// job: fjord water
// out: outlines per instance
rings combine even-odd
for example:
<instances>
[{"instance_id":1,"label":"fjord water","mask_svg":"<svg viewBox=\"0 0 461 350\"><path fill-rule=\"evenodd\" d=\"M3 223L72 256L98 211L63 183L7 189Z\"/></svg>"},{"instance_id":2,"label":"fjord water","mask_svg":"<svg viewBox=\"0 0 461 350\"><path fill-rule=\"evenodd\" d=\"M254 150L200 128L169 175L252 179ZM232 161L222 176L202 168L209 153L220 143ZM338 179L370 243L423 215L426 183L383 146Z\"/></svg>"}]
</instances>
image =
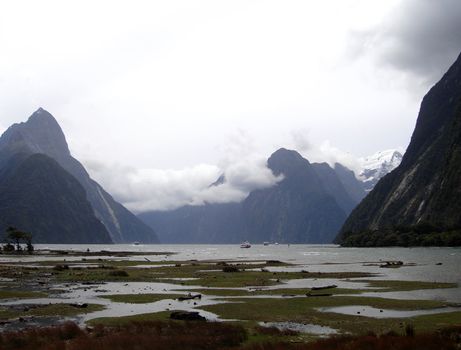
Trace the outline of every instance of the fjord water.
<instances>
[{"instance_id":1,"label":"fjord water","mask_svg":"<svg viewBox=\"0 0 461 350\"><path fill-rule=\"evenodd\" d=\"M296 264L293 268L317 272L344 271L362 271L378 273L377 279L406 280L436 282L448 282L461 284L461 247L456 248L444 247L387 248L344 248L334 245L301 245L273 244L268 246L260 245L253 245L248 249L242 249L237 245L145 245L119 244L112 245L37 245L36 249L50 249L84 251L88 249L93 252L102 251L123 251L138 252L141 257L144 252L171 252L176 254L170 255L145 256L152 261L185 260L215 260L219 259L232 260L279 260L284 262ZM461 302L461 287L455 291L451 289L443 290L421 291L422 295L443 300ZM397 260L413 266L405 266L398 268L379 268L380 262ZM33 256L24 258L38 261L41 257ZM9 259L1 257L0 262ZM48 261L51 257L42 257ZM74 258L68 257L69 262ZM398 292L402 296L406 293Z\"/></svg>"}]
</instances>

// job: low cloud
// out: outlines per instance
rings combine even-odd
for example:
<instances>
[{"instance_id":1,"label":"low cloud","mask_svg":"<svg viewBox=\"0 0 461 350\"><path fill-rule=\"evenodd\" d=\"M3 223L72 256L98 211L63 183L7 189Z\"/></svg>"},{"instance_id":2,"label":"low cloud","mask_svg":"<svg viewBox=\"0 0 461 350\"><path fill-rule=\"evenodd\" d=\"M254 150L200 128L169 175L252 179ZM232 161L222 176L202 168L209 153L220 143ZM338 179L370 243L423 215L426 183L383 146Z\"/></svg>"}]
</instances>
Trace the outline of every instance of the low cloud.
<instances>
[{"instance_id":1,"label":"low cloud","mask_svg":"<svg viewBox=\"0 0 461 350\"><path fill-rule=\"evenodd\" d=\"M246 198L251 191L272 186L282 179L282 177L275 177L267 167L266 162L267 157L256 153L250 145L252 139L243 133L233 137L233 142L227 147L226 154L218 165L202 164L187 168L177 170L173 169L137 169L114 164L109 165L93 160L85 160L84 164L93 178L98 182L119 201L136 213L154 210L171 210L186 205L202 205L206 203L216 203L239 202ZM225 182L217 186L209 186L224 174L225 174Z\"/></svg>"},{"instance_id":2,"label":"low cloud","mask_svg":"<svg viewBox=\"0 0 461 350\"><path fill-rule=\"evenodd\" d=\"M458 56L461 50L461 2L457 0L404 0L397 5L384 21L372 28L352 33L351 51L355 57L371 56L380 64L404 73L408 77L426 87L437 81Z\"/></svg>"},{"instance_id":3,"label":"low cloud","mask_svg":"<svg viewBox=\"0 0 461 350\"><path fill-rule=\"evenodd\" d=\"M361 170L361 162L359 158L351 153L342 150L332 145L330 141L328 140L323 141L320 145L315 145L309 141L308 132L304 130L300 130L291 132L291 142L294 149L298 151L301 155L312 163L319 163L326 162L332 167L334 167L335 163L339 163L354 171L357 177Z\"/></svg>"}]
</instances>

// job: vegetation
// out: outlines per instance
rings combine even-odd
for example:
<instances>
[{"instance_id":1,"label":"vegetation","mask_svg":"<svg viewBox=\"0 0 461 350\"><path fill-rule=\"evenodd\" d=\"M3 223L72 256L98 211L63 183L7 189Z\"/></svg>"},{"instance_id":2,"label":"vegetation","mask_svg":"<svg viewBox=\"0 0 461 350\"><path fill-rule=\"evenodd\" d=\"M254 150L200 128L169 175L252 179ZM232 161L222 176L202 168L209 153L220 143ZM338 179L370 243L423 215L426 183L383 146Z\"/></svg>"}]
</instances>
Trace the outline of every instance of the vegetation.
<instances>
[{"instance_id":1,"label":"vegetation","mask_svg":"<svg viewBox=\"0 0 461 350\"><path fill-rule=\"evenodd\" d=\"M100 325L84 330L73 323L69 322L53 327L35 328L19 331L3 332L0 336L0 348L6 350L78 350L82 349L91 350L118 350L134 348L138 350L154 349L159 350L199 350L231 349L238 350L336 350L342 349L357 350L382 349L405 350L455 350L460 348L461 326L445 328L435 333L414 333L409 326L406 334L399 335L393 332L378 335L373 333L357 336L341 336L318 340L305 344L284 342L280 340L297 334L291 331L279 331L273 328L255 327L254 331L260 335L259 341L249 341L248 333L242 326L222 323L154 321L128 323L122 326L109 327Z\"/></svg>"},{"instance_id":2,"label":"vegetation","mask_svg":"<svg viewBox=\"0 0 461 350\"><path fill-rule=\"evenodd\" d=\"M5 290L0 290L0 299L13 299L38 298L43 298L48 296L49 295L43 292L29 291Z\"/></svg>"},{"instance_id":3,"label":"vegetation","mask_svg":"<svg viewBox=\"0 0 461 350\"><path fill-rule=\"evenodd\" d=\"M6 230L6 239L7 243L3 247L3 251L8 252L12 252L14 251L19 252L23 252L22 244L26 244L26 251L30 254L32 254L34 250L32 243L32 234L19 230L15 227L9 226Z\"/></svg>"},{"instance_id":4,"label":"vegetation","mask_svg":"<svg viewBox=\"0 0 461 350\"><path fill-rule=\"evenodd\" d=\"M132 323L119 327L110 327L98 326L88 331L83 330L73 323L66 323L61 326L26 330L15 332L4 332L0 337L0 348L7 350L19 349L50 350L55 349L78 350L82 349L89 350L118 350L135 348L140 350L144 349L173 350L178 349L199 350L209 350L236 347L247 339L246 331L242 327L220 323L212 323L192 322L188 323L178 322L152 322Z\"/></svg>"},{"instance_id":5,"label":"vegetation","mask_svg":"<svg viewBox=\"0 0 461 350\"><path fill-rule=\"evenodd\" d=\"M346 238L341 243L342 246L349 247L374 247L397 246L409 247L414 246L461 246L461 228L441 228L427 223L413 226L398 226L391 229L373 230L367 230L357 233L345 233Z\"/></svg>"},{"instance_id":6,"label":"vegetation","mask_svg":"<svg viewBox=\"0 0 461 350\"><path fill-rule=\"evenodd\" d=\"M359 315L347 315L331 312L320 311L319 308L327 308L356 305L361 312L361 306L367 306L379 309L394 310L419 310L437 308L447 306L442 302L426 300L404 300L354 296L332 296L330 297L306 297L284 298L229 298L227 303L217 304L201 307L201 309L212 312L224 319L233 319L262 322L288 322L305 323L331 327L340 331L355 334L361 334L366 330L380 333L391 330L398 331L402 330L404 320L399 318L372 318ZM418 331L423 330L434 330L442 326L455 325L459 323L461 311L457 312L434 315L426 315L405 319L411 321Z\"/></svg>"},{"instance_id":7,"label":"vegetation","mask_svg":"<svg viewBox=\"0 0 461 350\"><path fill-rule=\"evenodd\" d=\"M362 272L316 272L304 266L305 271L292 265L286 272L279 268L274 271L270 267L288 265L277 261L151 261L144 258L124 260L124 256L110 257L85 257L83 252L81 259L68 258L67 253L60 258L26 265L19 260L0 265L0 277L5 279L0 285L0 299L45 297L57 288L85 289L113 302L130 303L150 303L198 293L217 300L218 304L210 305L198 301L196 306L189 302L188 307L194 307L211 312L226 320L239 320L225 322L222 326L229 327L239 340L233 340L233 345L218 340L228 335L219 333L214 323L204 323L211 332L196 335L192 330L200 331L203 326L170 320L170 306L157 313L133 314L129 316L92 319L87 324L90 330L83 330L72 338L45 348L50 349L105 348L106 344L112 344L116 350L119 343L113 339L122 339L121 344L139 338L132 324L142 324L141 329L153 335L149 340L161 344L172 342L172 350L176 346L175 340L168 340L172 330L181 325L192 331L180 335L189 350L187 341L201 349L229 348L238 349L308 349L320 335L310 333L300 333L258 326L260 322L290 322L330 327L341 333L359 336L366 332L385 334L391 331L397 334L418 337L421 333L459 324L461 311L443 313L406 318L371 318L359 314L347 315L324 310L331 307L356 306L358 311L367 306L385 310L418 310L445 307L446 303L434 300L406 300L386 299L383 293L377 297L366 297L359 294L374 292L380 293L440 288L454 288L457 284L431 282L364 279L378 275ZM0 319L14 327L30 326L29 321L38 322L71 317L104 309L104 305L59 303L39 305L27 300L20 305L5 305L0 308ZM345 289L339 282L339 287L317 290L306 288L291 288L283 282L296 279L317 280L316 286L332 285L330 279L367 284L367 289L350 287ZM118 294L123 291L102 286L109 281L122 282L124 293L130 290L130 282L146 282L145 291L152 291L147 294ZM33 340L29 343L27 331L16 332L12 339L20 338L19 333L24 340L17 349L40 349L41 345ZM146 283L168 281L179 287L171 286L160 292ZM344 340L354 350L358 337L338 338L338 350ZM377 346L382 341L381 336L373 336L371 342ZM67 333L58 327L45 332ZM0 349L14 349L4 344L0 342ZM146 327L153 327L158 330L148 332ZM245 336L241 337L241 332L234 329L243 329ZM35 328L36 335L43 330ZM128 330L133 334L128 338Z\"/></svg>"},{"instance_id":8,"label":"vegetation","mask_svg":"<svg viewBox=\"0 0 461 350\"><path fill-rule=\"evenodd\" d=\"M149 294L125 294L105 295L100 297L111 300L112 302L131 303L139 304L142 303L151 303L167 299L175 299L183 295L179 294Z\"/></svg>"},{"instance_id":9,"label":"vegetation","mask_svg":"<svg viewBox=\"0 0 461 350\"><path fill-rule=\"evenodd\" d=\"M0 319L4 320L13 320L18 318L39 317L67 317L99 311L104 309L103 305L93 304L84 305L85 307L78 305L59 303L55 304L47 304L43 305L37 304L27 305L29 304L15 306L15 305L0 307Z\"/></svg>"}]
</instances>

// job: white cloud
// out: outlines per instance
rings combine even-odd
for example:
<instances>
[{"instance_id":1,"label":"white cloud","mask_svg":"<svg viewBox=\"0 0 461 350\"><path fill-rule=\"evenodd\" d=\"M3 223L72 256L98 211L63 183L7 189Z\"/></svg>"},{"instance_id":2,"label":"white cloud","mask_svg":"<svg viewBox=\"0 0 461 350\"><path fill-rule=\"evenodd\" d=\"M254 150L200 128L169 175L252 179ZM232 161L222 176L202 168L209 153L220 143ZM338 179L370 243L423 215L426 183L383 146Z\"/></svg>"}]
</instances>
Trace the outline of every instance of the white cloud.
<instances>
[{"instance_id":1,"label":"white cloud","mask_svg":"<svg viewBox=\"0 0 461 350\"><path fill-rule=\"evenodd\" d=\"M85 160L84 164L93 178L104 186L106 190L130 209L137 213L152 210L170 210L185 205L202 205L206 203L216 203L239 202L246 198L250 191L272 186L282 179L282 177L275 177L266 165L266 157L257 153L249 135L243 132L229 136L220 165L203 164L181 169L137 169L116 164L108 165L95 160ZM218 186L209 186L225 173L225 183Z\"/></svg>"}]
</instances>

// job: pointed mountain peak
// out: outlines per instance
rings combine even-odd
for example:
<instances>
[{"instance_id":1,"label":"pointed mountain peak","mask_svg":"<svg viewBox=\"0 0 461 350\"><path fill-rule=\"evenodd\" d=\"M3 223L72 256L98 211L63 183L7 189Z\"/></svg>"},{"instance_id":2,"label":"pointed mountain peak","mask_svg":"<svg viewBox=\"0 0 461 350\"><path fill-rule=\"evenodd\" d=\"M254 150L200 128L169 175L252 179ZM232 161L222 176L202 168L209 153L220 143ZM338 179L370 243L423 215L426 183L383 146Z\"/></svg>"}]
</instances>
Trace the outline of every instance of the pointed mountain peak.
<instances>
[{"instance_id":1,"label":"pointed mountain peak","mask_svg":"<svg viewBox=\"0 0 461 350\"><path fill-rule=\"evenodd\" d=\"M12 125L2 136L0 140L0 148L5 148L19 150L34 153L42 153L48 155L53 158L59 158L63 156L69 156L70 152L63 132L56 119L47 111L40 107L29 117L27 121Z\"/></svg>"},{"instance_id":2,"label":"pointed mountain peak","mask_svg":"<svg viewBox=\"0 0 461 350\"><path fill-rule=\"evenodd\" d=\"M55 118L53 117L51 113L41 107L40 107L31 115L26 123L45 123L49 125L47 126L51 126L53 124L59 128L60 129L59 125Z\"/></svg>"}]
</instances>

